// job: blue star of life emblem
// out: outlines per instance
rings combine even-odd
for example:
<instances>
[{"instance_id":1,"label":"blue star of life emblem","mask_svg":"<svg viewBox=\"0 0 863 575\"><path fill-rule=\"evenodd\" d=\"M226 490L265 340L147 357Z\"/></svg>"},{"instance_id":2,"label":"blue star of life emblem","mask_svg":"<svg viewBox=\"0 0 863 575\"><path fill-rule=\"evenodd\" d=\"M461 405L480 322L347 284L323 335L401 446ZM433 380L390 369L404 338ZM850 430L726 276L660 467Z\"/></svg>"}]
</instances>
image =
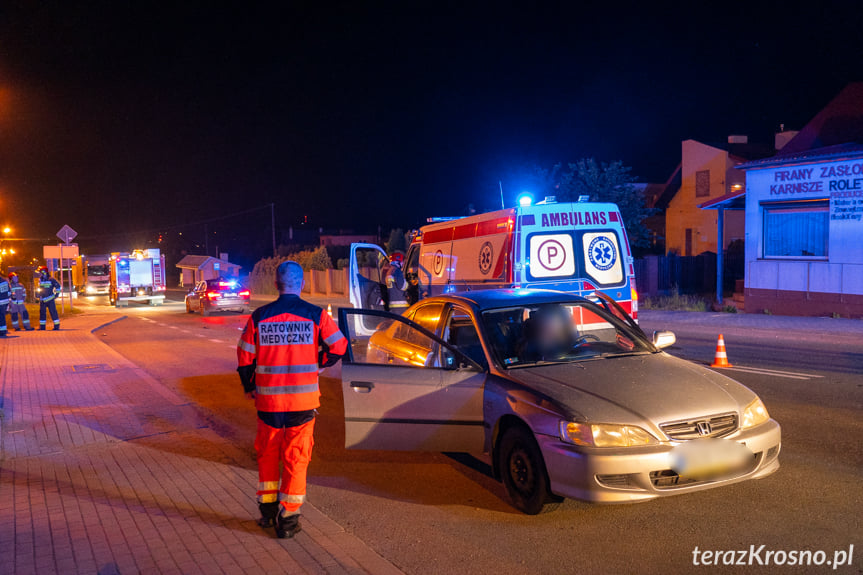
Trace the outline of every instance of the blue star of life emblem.
<instances>
[{"instance_id":1,"label":"blue star of life emblem","mask_svg":"<svg viewBox=\"0 0 863 575\"><path fill-rule=\"evenodd\" d=\"M605 236L598 236L591 241L588 247L588 256L591 263L595 268L601 271L606 271L612 268L615 264L617 257L616 249L613 243Z\"/></svg>"}]
</instances>

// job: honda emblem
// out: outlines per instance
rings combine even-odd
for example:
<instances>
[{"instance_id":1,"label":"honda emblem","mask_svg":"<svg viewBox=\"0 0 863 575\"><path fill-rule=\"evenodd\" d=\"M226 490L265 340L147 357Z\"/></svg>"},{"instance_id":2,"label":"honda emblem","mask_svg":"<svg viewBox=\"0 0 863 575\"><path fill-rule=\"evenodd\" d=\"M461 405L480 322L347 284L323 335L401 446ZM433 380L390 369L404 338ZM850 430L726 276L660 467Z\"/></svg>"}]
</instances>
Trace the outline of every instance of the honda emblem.
<instances>
[{"instance_id":1,"label":"honda emblem","mask_svg":"<svg viewBox=\"0 0 863 575\"><path fill-rule=\"evenodd\" d=\"M700 436L709 436L712 431L712 427L708 421L698 421L696 424L696 430Z\"/></svg>"}]
</instances>

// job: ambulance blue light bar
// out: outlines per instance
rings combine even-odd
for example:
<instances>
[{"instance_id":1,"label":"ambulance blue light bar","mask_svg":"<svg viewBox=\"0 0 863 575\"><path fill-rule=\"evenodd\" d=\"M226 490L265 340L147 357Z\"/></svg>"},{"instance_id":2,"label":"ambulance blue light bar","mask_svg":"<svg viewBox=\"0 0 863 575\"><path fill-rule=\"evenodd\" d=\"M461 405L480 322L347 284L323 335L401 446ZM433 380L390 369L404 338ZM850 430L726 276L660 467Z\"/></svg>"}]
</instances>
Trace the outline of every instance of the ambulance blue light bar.
<instances>
[{"instance_id":1,"label":"ambulance blue light bar","mask_svg":"<svg viewBox=\"0 0 863 575\"><path fill-rule=\"evenodd\" d=\"M531 194L527 193L523 193L518 196L517 200L519 207L527 207L531 206L533 202L533 198Z\"/></svg>"}]
</instances>

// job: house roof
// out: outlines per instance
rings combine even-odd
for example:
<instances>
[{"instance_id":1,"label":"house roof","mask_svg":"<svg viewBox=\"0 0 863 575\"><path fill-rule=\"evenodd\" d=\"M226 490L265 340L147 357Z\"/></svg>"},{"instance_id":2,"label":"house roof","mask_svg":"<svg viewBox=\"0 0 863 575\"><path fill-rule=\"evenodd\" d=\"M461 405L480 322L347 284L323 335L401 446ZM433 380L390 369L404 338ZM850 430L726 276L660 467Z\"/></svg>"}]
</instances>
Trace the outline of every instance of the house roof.
<instances>
[{"instance_id":1,"label":"house roof","mask_svg":"<svg viewBox=\"0 0 863 575\"><path fill-rule=\"evenodd\" d=\"M699 209L717 209L721 208L735 210L745 209L745 190L737 190L708 201L699 205Z\"/></svg>"},{"instance_id":2,"label":"house roof","mask_svg":"<svg viewBox=\"0 0 863 575\"><path fill-rule=\"evenodd\" d=\"M826 160L833 160L857 158L863 156L863 143L847 143L793 153L784 153L768 158L752 161L734 167L740 169L764 168L783 165L817 161Z\"/></svg>"},{"instance_id":3,"label":"house roof","mask_svg":"<svg viewBox=\"0 0 863 575\"><path fill-rule=\"evenodd\" d=\"M662 192L655 200L651 207L662 210L667 208L670 202L681 186L682 178L682 164L678 164L675 169L664 184L664 188Z\"/></svg>"},{"instance_id":4,"label":"house roof","mask_svg":"<svg viewBox=\"0 0 863 575\"><path fill-rule=\"evenodd\" d=\"M863 144L863 82L855 82L849 84L805 125L783 148L777 157L797 154L810 150L829 147L841 144L854 143Z\"/></svg>"},{"instance_id":5,"label":"house roof","mask_svg":"<svg viewBox=\"0 0 863 575\"><path fill-rule=\"evenodd\" d=\"M194 269L200 269L209 263L210 259L216 262L224 263L232 266L236 266L238 269L243 267L211 256L199 255L185 255L175 266L179 268Z\"/></svg>"}]
</instances>

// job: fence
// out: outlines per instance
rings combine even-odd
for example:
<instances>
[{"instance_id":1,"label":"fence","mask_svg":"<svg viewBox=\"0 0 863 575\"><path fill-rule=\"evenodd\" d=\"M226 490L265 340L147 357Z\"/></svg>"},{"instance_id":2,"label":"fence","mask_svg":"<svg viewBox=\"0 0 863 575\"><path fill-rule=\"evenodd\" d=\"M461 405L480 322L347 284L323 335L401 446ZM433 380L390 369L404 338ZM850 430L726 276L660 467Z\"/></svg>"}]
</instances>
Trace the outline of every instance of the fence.
<instances>
[{"instance_id":1,"label":"fence","mask_svg":"<svg viewBox=\"0 0 863 575\"><path fill-rule=\"evenodd\" d=\"M634 264L638 291L643 295L648 296L668 294L673 288L682 294L699 294L716 293L716 254L708 252L695 256L677 256L672 254L665 256L648 256L635 260ZM744 278L744 254L732 253L724 253L723 292L734 292L736 281Z\"/></svg>"}]
</instances>

